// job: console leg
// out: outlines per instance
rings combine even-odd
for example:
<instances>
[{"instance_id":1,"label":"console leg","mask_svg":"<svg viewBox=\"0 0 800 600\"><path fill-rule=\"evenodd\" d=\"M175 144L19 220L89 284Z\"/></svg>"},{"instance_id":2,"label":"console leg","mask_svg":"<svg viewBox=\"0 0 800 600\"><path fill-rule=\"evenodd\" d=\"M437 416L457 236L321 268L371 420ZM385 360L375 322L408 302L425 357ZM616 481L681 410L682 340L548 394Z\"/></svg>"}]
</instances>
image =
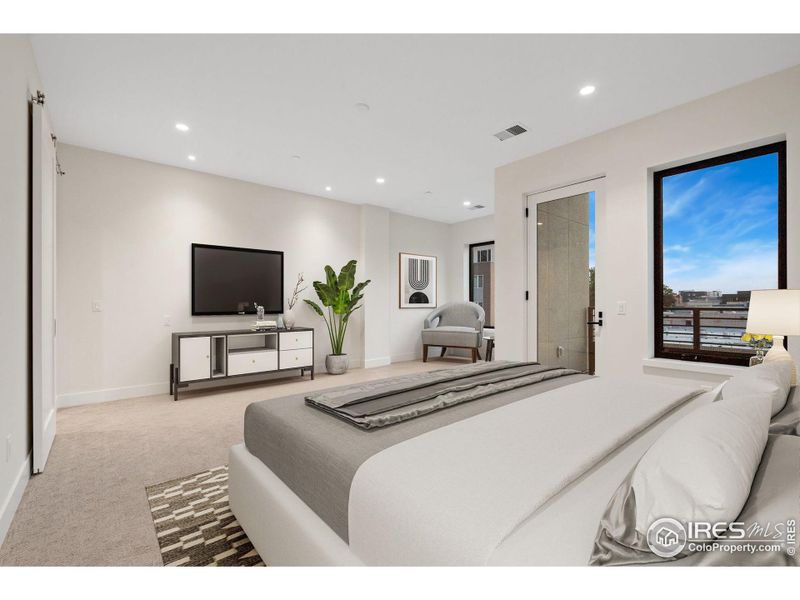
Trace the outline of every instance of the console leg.
<instances>
[{"instance_id":1,"label":"console leg","mask_svg":"<svg viewBox=\"0 0 800 600\"><path fill-rule=\"evenodd\" d=\"M170 387L169 391L170 395L173 395L174 381L174 364L170 364Z\"/></svg>"}]
</instances>

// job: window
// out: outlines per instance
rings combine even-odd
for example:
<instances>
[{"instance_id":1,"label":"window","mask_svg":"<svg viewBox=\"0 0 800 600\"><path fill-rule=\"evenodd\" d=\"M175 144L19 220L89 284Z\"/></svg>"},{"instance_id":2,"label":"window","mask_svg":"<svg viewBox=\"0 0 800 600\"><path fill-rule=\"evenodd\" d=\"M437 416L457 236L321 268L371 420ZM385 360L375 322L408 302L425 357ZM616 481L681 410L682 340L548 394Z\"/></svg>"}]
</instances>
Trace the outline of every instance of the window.
<instances>
[{"instance_id":1,"label":"window","mask_svg":"<svg viewBox=\"0 0 800 600\"><path fill-rule=\"evenodd\" d=\"M654 356L684 360L746 365L754 351L740 339L745 330L751 289L786 288L786 145L782 142L660 171L654 173L655 339Z\"/></svg>"},{"instance_id":2,"label":"window","mask_svg":"<svg viewBox=\"0 0 800 600\"><path fill-rule=\"evenodd\" d=\"M476 303L485 309L486 316L485 326L494 327L494 241L469 245L469 301Z\"/></svg>"}]
</instances>

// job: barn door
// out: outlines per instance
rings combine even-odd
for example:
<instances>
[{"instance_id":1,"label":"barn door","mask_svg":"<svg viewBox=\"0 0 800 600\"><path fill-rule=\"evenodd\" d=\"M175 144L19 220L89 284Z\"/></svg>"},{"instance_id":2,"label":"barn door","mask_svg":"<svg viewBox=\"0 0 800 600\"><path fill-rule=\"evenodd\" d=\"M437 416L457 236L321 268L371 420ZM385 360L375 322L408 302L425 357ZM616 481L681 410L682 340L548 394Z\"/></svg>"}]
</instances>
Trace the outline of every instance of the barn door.
<instances>
[{"instance_id":1,"label":"barn door","mask_svg":"<svg viewBox=\"0 0 800 600\"><path fill-rule=\"evenodd\" d=\"M32 323L33 459L33 472L38 473L43 472L56 432L55 354L56 318L56 226L56 182L57 168L55 141L43 101L32 104Z\"/></svg>"}]
</instances>

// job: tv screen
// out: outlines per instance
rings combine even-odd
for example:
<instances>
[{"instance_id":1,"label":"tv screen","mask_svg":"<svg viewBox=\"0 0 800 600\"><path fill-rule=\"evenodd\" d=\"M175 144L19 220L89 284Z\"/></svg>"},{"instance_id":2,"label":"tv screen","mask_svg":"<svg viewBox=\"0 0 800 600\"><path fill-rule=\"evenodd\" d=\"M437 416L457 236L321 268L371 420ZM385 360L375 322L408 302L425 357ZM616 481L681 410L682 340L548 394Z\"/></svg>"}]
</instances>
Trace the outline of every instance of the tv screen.
<instances>
[{"instance_id":1,"label":"tv screen","mask_svg":"<svg viewBox=\"0 0 800 600\"><path fill-rule=\"evenodd\" d=\"M255 314L254 302L264 307L267 314L283 313L283 252L218 246L202 244L192 244L192 315Z\"/></svg>"}]
</instances>

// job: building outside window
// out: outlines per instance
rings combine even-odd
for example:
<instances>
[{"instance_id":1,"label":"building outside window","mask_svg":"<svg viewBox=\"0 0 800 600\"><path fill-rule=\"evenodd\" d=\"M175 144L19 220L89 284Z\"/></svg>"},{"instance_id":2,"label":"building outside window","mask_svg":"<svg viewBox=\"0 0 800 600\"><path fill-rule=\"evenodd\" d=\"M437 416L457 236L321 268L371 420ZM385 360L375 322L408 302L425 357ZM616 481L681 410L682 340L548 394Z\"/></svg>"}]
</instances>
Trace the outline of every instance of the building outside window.
<instances>
[{"instance_id":1,"label":"building outside window","mask_svg":"<svg viewBox=\"0 0 800 600\"><path fill-rule=\"evenodd\" d=\"M786 174L785 141L661 171L654 172L655 338L655 357L684 360L746 365L754 350L740 339L745 330L751 290L786 288Z\"/></svg>"},{"instance_id":2,"label":"building outside window","mask_svg":"<svg viewBox=\"0 0 800 600\"><path fill-rule=\"evenodd\" d=\"M470 259L469 266L469 301L474 302L483 307L486 314L485 327L494 327L494 300L495 296L494 283L494 241L469 245L469 255Z\"/></svg>"}]
</instances>

